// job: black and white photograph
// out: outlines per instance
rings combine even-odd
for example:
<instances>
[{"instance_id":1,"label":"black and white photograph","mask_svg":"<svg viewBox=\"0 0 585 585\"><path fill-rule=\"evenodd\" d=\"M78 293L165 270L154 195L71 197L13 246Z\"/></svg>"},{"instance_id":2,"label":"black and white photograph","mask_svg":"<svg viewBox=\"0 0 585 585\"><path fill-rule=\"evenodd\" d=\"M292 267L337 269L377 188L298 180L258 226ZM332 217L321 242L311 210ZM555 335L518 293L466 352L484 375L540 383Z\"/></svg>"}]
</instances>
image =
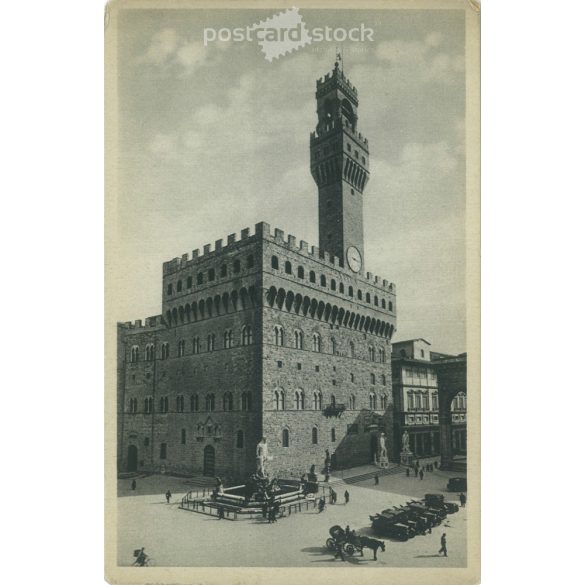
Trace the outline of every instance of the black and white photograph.
<instances>
[{"instance_id":1,"label":"black and white photograph","mask_svg":"<svg viewBox=\"0 0 585 585\"><path fill-rule=\"evenodd\" d=\"M337 583L382 578L389 583L476 583L479 578L479 362L479 7L469 0L427 3L273 3L137 2L121 0L106 7L106 578L112 583L298 583L300 579Z\"/></svg>"}]
</instances>

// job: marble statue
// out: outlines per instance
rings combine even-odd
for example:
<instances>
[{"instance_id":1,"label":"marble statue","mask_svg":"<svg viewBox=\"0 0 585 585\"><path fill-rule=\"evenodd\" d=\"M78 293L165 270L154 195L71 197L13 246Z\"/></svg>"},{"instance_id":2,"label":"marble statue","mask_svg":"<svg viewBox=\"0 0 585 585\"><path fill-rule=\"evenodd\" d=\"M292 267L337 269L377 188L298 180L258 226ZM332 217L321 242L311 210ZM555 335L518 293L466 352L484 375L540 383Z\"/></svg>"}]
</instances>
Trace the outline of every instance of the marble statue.
<instances>
[{"instance_id":1,"label":"marble statue","mask_svg":"<svg viewBox=\"0 0 585 585\"><path fill-rule=\"evenodd\" d=\"M386 441L385 434L382 432L379 437L379 460L381 461L385 459L387 459L387 454Z\"/></svg>"},{"instance_id":2,"label":"marble statue","mask_svg":"<svg viewBox=\"0 0 585 585\"><path fill-rule=\"evenodd\" d=\"M402 451L405 452L410 452L409 441L409 436L408 431L405 430L402 436Z\"/></svg>"},{"instance_id":3,"label":"marble statue","mask_svg":"<svg viewBox=\"0 0 585 585\"><path fill-rule=\"evenodd\" d=\"M262 437L261 441L258 443L256 452L257 472L260 477L264 478L266 475L265 465L268 458L268 447L266 437Z\"/></svg>"}]
</instances>

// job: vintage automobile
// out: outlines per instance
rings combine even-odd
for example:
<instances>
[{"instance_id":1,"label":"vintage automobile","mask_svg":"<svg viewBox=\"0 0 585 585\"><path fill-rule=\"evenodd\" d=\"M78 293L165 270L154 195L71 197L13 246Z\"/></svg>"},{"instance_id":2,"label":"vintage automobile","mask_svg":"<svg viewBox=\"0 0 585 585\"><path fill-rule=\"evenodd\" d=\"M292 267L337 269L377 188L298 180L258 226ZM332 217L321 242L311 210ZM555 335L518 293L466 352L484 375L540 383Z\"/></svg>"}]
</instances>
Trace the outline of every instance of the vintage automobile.
<instances>
[{"instance_id":1,"label":"vintage automobile","mask_svg":"<svg viewBox=\"0 0 585 585\"><path fill-rule=\"evenodd\" d=\"M466 477L457 477L455 478L449 478L447 485L447 490L453 492L467 492L467 481Z\"/></svg>"},{"instance_id":2,"label":"vintage automobile","mask_svg":"<svg viewBox=\"0 0 585 585\"><path fill-rule=\"evenodd\" d=\"M407 506L418 514L425 519L426 526L430 523L432 527L439 525L446 514L447 513L441 514L439 510L432 508L427 507L424 502L420 501L412 501L407 503Z\"/></svg>"},{"instance_id":3,"label":"vintage automobile","mask_svg":"<svg viewBox=\"0 0 585 585\"><path fill-rule=\"evenodd\" d=\"M449 502L445 502L443 494L425 494L424 501L426 506L431 509L436 510L440 513L445 515L454 513L459 510L459 506L455 503Z\"/></svg>"},{"instance_id":4,"label":"vintage automobile","mask_svg":"<svg viewBox=\"0 0 585 585\"><path fill-rule=\"evenodd\" d=\"M417 532L416 523L408 519L408 515L402 510L397 510L389 509L369 517L372 522L372 527L375 533L389 537L397 540L404 541L415 536Z\"/></svg>"},{"instance_id":5,"label":"vintage automobile","mask_svg":"<svg viewBox=\"0 0 585 585\"><path fill-rule=\"evenodd\" d=\"M326 541L326 545L329 550L336 550L337 544L341 544L343 551L350 556L357 552L362 552L362 547L360 537L358 536L353 539L351 535L348 537L344 529L338 525L334 525L329 530L330 537Z\"/></svg>"}]
</instances>

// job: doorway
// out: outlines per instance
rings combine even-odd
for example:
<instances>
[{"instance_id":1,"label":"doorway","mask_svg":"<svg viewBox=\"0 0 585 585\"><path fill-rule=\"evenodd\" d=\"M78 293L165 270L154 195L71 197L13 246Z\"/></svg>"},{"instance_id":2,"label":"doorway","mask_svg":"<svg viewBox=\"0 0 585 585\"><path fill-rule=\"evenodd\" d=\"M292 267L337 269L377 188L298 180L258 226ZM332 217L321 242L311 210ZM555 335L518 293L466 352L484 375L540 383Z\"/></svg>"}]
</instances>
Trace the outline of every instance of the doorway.
<instances>
[{"instance_id":1,"label":"doorway","mask_svg":"<svg viewBox=\"0 0 585 585\"><path fill-rule=\"evenodd\" d=\"M215 449L211 445L207 445L204 450L203 465L203 476L215 476Z\"/></svg>"},{"instance_id":2,"label":"doorway","mask_svg":"<svg viewBox=\"0 0 585 585\"><path fill-rule=\"evenodd\" d=\"M127 468L127 472L136 472L138 465L138 448L134 445L128 445Z\"/></svg>"}]
</instances>

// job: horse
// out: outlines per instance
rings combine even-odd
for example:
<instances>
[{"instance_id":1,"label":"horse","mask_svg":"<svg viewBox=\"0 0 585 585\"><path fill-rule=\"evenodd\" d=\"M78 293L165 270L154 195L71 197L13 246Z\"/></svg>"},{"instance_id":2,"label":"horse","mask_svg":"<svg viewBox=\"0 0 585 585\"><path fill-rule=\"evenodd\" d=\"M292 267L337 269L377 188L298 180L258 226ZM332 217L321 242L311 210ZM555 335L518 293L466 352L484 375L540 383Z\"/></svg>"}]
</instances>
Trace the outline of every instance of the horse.
<instances>
[{"instance_id":1,"label":"horse","mask_svg":"<svg viewBox=\"0 0 585 585\"><path fill-rule=\"evenodd\" d=\"M363 556L363 549L368 548L372 549L374 553L374 560L377 560L377 552L380 548L384 553L385 549L385 544L383 541L364 536L359 537L360 543L362 549L361 556Z\"/></svg>"}]
</instances>

